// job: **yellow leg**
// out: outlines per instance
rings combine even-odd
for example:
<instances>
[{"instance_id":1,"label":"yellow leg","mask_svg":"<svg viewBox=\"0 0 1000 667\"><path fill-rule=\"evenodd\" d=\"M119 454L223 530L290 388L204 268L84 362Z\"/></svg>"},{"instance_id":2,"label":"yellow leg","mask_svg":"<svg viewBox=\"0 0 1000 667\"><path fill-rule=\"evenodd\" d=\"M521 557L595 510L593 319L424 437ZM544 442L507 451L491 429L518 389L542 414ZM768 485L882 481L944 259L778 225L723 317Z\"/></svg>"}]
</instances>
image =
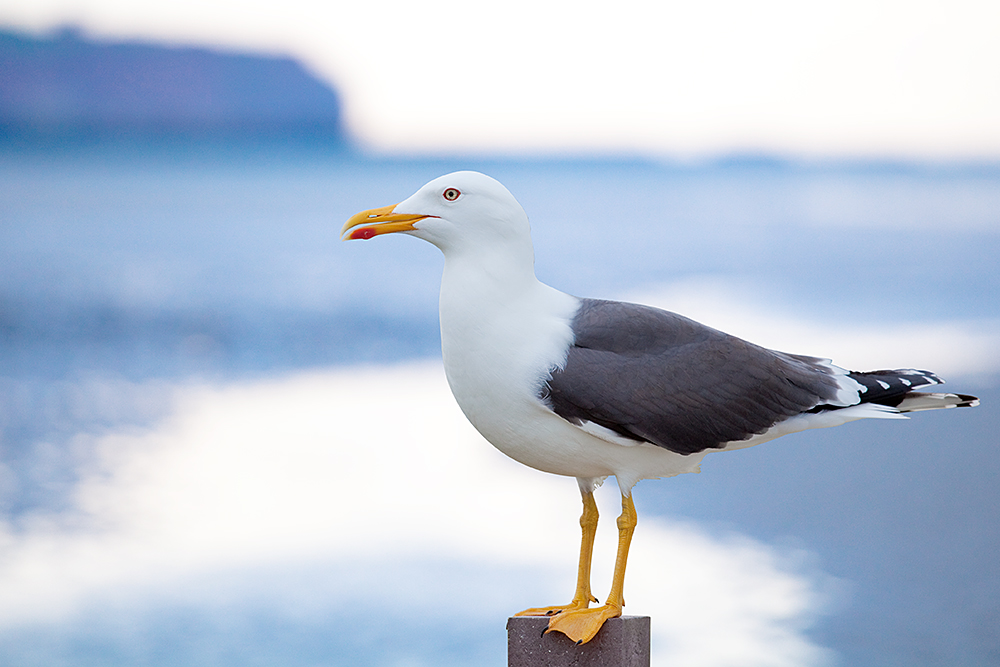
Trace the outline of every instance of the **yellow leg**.
<instances>
[{"instance_id":1,"label":"yellow leg","mask_svg":"<svg viewBox=\"0 0 1000 667\"><path fill-rule=\"evenodd\" d=\"M592 556L595 536L599 518L598 508L592 492L585 492L583 496L583 512L580 519L582 537L576 591L572 600L569 604L550 607L532 608L519 612L514 616L551 616L565 611L588 608L590 602L598 602L591 592L590 580Z\"/></svg>"},{"instance_id":2,"label":"yellow leg","mask_svg":"<svg viewBox=\"0 0 1000 667\"><path fill-rule=\"evenodd\" d=\"M595 636L606 620L620 616L624 606L623 587L627 558L631 540L637 521L637 516L632 498L622 494L622 513L617 522L619 533L619 542L611 590L607 602L603 606L591 609L586 608L567 611L551 618L546 632L558 631L566 635L578 644L586 643Z\"/></svg>"}]
</instances>

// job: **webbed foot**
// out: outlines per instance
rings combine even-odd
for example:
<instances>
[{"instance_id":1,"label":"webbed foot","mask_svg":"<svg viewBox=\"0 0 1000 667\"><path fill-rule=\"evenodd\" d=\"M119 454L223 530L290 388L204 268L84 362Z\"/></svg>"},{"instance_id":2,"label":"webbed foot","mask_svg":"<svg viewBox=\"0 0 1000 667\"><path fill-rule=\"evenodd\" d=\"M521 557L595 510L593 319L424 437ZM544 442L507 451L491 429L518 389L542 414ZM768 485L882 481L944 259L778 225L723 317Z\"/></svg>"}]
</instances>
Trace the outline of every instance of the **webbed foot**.
<instances>
[{"instance_id":1,"label":"webbed foot","mask_svg":"<svg viewBox=\"0 0 1000 667\"><path fill-rule=\"evenodd\" d=\"M623 610L619 605L606 604L600 607L568 610L551 617L546 632L561 632L578 644L589 642L597 633L607 620L621 616Z\"/></svg>"}]
</instances>

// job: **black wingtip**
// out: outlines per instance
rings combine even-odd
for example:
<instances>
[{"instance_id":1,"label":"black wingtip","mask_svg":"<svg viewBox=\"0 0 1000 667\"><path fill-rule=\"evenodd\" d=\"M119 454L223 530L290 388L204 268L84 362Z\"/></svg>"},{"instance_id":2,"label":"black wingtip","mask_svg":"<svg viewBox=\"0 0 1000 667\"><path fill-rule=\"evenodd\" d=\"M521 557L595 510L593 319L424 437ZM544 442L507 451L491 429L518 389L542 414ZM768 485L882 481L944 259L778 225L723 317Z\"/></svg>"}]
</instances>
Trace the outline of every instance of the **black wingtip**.
<instances>
[{"instance_id":1,"label":"black wingtip","mask_svg":"<svg viewBox=\"0 0 1000 667\"><path fill-rule=\"evenodd\" d=\"M974 407L980 405L980 399L975 396L963 394L956 394L956 396L962 401L955 406L957 407Z\"/></svg>"}]
</instances>

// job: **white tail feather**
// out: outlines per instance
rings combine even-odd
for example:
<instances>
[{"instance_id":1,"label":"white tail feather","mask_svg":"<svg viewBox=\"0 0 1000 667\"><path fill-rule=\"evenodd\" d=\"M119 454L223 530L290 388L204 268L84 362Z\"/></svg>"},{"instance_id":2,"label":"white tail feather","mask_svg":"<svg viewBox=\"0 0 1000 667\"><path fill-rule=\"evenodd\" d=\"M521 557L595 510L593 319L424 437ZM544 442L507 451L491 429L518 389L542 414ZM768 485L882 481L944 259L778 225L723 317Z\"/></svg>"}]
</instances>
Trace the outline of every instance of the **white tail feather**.
<instances>
[{"instance_id":1,"label":"white tail feather","mask_svg":"<svg viewBox=\"0 0 1000 667\"><path fill-rule=\"evenodd\" d=\"M905 396L903 400L897 407L898 412L911 412L959 407L974 407L980 403L976 397L947 393L912 392Z\"/></svg>"}]
</instances>

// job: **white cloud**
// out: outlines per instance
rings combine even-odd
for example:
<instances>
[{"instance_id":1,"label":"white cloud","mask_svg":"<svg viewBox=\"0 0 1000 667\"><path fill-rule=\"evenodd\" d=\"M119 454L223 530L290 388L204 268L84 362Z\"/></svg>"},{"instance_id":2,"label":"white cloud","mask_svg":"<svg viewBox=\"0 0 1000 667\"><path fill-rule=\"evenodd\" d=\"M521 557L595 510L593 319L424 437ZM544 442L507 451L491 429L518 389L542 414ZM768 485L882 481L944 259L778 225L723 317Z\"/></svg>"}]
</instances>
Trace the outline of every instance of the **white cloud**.
<instances>
[{"instance_id":1,"label":"white cloud","mask_svg":"<svg viewBox=\"0 0 1000 667\"><path fill-rule=\"evenodd\" d=\"M575 574L579 505L575 482L531 471L506 459L478 437L455 407L438 364L309 373L269 381L176 388L176 413L148 432L116 432L99 437L100 460L85 474L76 494L76 511L57 516L38 516L19 532L7 527L0 536L0 628L35 622L59 624L108 599L125 606L159 596L185 597L205 606L232 593L234 573L323 562L345 567L339 581L291 592L298 615L311 604L343 604L360 594L396 609L420 610L444 606L457 614L491 615L496 625L519 607L556 603L570 595ZM640 516L626 585L628 612L654 616L655 659L663 664L714 665L803 665L824 663L828 654L802 632L823 604L824 575L792 564L796 556L741 536L715 537L694 526ZM606 594L614 553L617 493L609 483L598 497L604 517L595 554L594 587L599 596ZM475 570L479 584L454 590L445 571L421 575L422 563ZM257 584L251 578L235 588L252 591ZM272 583L258 586L280 599Z\"/></svg>"}]
</instances>

